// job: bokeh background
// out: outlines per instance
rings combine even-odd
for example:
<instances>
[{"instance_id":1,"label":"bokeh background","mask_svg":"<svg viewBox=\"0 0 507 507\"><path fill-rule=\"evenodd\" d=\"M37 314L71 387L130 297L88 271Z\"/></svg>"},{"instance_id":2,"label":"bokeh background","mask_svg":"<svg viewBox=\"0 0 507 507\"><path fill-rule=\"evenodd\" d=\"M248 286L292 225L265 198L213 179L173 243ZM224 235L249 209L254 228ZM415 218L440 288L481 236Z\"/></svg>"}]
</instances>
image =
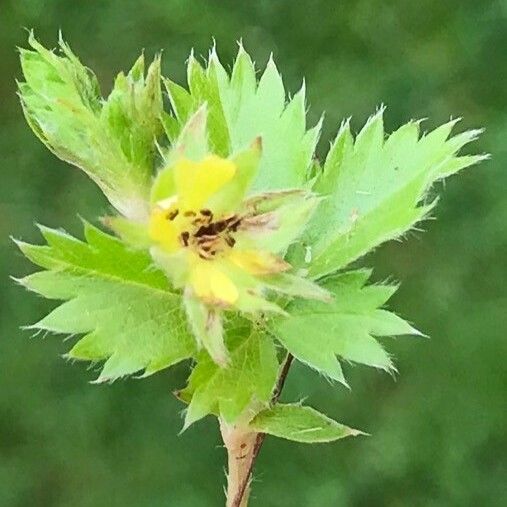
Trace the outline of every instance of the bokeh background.
<instances>
[{"instance_id":1,"label":"bokeh background","mask_svg":"<svg viewBox=\"0 0 507 507\"><path fill-rule=\"evenodd\" d=\"M191 48L204 55L215 37L223 61L230 64L240 37L261 67L272 50L289 90L296 91L305 75L312 122L325 110L326 120L320 151L324 150L342 118L352 115L356 130L381 102L388 106L386 121L390 130L412 118L427 118L427 129L458 115L465 117L460 128L483 126L487 130L473 150L492 153L493 159L447 182L435 221L425 223L426 234L413 233L403 242L382 247L365 261L375 266L375 278L404 281L391 306L433 338L429 340L403 338L388 344L401 372L396 379L362 367L349 368L352 390L330 385L299 365L290 373L285 399L308 397L308 402L342 421L371 433L371 437L311 447L269 438L259 459L252 506L355 506L507 506L506 428L507 424L507 294L504 286L507 274L507 0L422 0L415 2L384 0L217 1L153 0L0 0L0 507L95 507L222 506L224 454L214 421L208 418L180 436L182 406L169 393L184 382L185 366L142 381L130 380L99 386L87 384L97 373L61 359L68 346L56 337L32 337L19 326L36 321L51 305L15 286L7 276L27 274L32 268L9 241L9 234L30 241L39 241L35 221L80 234L79 214L92 219L107 209L104 199L84 175L55 159L34 137L23 120L15 91L15 79L21 77L15 47L26 45L25 27L32 28L46 45L54 46L59 28L79 56L96 71L106 93L116 72L129 68L143 47L149 56L163 48L165 74L184 82L184 62Z\"/></svg>"}]
</instances>

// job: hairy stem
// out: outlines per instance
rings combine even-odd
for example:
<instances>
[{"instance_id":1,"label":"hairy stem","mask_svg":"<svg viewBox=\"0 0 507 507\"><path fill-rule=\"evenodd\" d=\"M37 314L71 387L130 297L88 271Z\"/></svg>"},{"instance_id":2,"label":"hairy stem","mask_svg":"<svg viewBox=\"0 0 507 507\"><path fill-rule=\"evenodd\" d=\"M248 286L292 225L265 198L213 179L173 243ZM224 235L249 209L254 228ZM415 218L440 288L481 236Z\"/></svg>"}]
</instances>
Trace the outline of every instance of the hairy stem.
<instances>
[{"instance_id":1,"label":"hairy stem","mask_svg":"<svg viewBox=\"0 0 507 507\"><path fill-rule=\"evenodd\" d=\"M221 421L220 426L223 440L228 453L228 475L227 500L226 507L247 507L249 498L252 474L255 462L264 441L266 435L262 433L255 433L239 426L231 426ZM294 358L289 352L283 361L271 400L272 405L276 404L282 392L289 370Z\"/></svg>"},{"instance_id":2,"label":"hairy stem","mask_svg":"<svg viewBox=\"0 0 507 507\"><path fill-rule=\"evenodd\" d=\"M249 431L247 429L235 426L229 426L221 420L221 432L228 455L227 494L227 507L246 507L248 503L248 499L250 490L250 467L254 460L254 456L257 438L257 434Z\"/></svg>"}]
</instances>

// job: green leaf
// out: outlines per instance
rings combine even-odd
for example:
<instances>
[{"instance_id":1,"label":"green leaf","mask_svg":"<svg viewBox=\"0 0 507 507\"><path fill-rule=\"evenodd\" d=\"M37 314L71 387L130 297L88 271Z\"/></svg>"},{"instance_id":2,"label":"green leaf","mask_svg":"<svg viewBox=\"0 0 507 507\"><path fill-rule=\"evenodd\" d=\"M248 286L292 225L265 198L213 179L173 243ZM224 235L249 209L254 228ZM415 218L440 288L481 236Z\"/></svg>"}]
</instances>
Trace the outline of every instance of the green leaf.
<instances>
[{"instance_id":1,"label":"green leaf","mask_svg":"<svg viewBox=\"0 0 507 507\"><path fill-rule=\"evenodd\" d=\"M188 82L194 110L204 103L208 104L209 110L209 130L208 128L210 143L214 153L223 157L227 156L230 144L229 133L226 126L223 110L221 106L218 77L214 67L210 66L205 69L199 64L195 58L191 55L188 62L187 73Z\"/></svg>"},{"instance_id":2,"label":"green leaf","mask_svg":"<svg viewBox=\"0 0 507 507\"><path fill-rule=\"evenodd\" d=\"M131 164L148 177L151 176L154 164L155 146L154 142L157 136L161 133L162 127L160 120L162 112L162 97L160 85L160 55L156 57L149 67L145 76L145 60L142 54L126 77L122 72L117 76L113 89L103 105L100 119L109 133L120 145L122 152Z\"/></svg>"},{"instance_id":3,"label":"green leaf","mask_svg":"<svg viewBox=\"0 0 507 507\"><path fill-rule=\"evenodd\" d=\"M165 162L170 165L176 160L182 157L188 158L196 161L200 160L209 154L208 133L207 125L208 117L208 110L206 104L203 105L193 113L185 124L178 138L169 152L169 157L165 157Z\"/></svg>"},{"instance_id":4,"label":"green leaf","mask_svg":"<svg viewBox=\"0 0 507 507\"><path fill-rule=\"evenodd\" d=\"M385 241L400 237L428 214L436 201L425 203L428 191L433 183L485 158L485 156L473 156L457 157L457 152L466 144L476 139L480 131L470 131L448 138L456 121L452 121L419 138L419 122L410 122L400 128L386 139L383 124L383 108L378 113L370 118L354 141L348 121L343 124L327 156L323 170L315 183L314 190L327 197L309 225L306 241L312 248L312 260L308 267L312 277L320 277L340 269Z\"/></svg>"},{"instance_id":5,"label":"green leaf","mask_svg":"<svg viewBox=\"0 0 507 507\"><path fill-rule=\"evenodd\" d=\"M275 347L271 338L260 331L252 328L246 321L235 327L227 326L226 344L230 354L230 361L227 368L221 368L205 352L201 356L190 376L188 386L178 394L183 399L190 401L185 420L185 428L208 414L213 413L221 416L227 423L233 423L250 408L255 405L267 406L278 372L278 364Z\"/></svg>"},{"instance_id":6,"label":"green leaf","mask_svg":"<svg viewBox=\"0 0 507 507\"><path fill-rule=\"evenodd\" d=\"M182 128L189 115L189 110L195 111L205 101L209 111L208 128L211 148L219 155L226 156L246 149L256 137L262 137L263 152L257 176L250 191L254 192L302 187L306 181L312 164L313 155L320 133L320 124L306 132L305 89L304 85L288 104L282 80L274 62L271 57L257 84L254 63L241 45L230 77L219 60L214 47L205 70L191 55L188 67L189 92L169 81L166 85L176 117Z\"/></svg>"},{"instance_id":7,"label":"green leaf","mask_svg":"<svg viewBox=\"0 0 507 507\"><path fill-rule=\"evenodd\" d=\"M353 271L330 278L322 284L333 296L333 302L326 302L296 300L287 307L288 317L271 321L270 327L279 340L296 358L329 377L346 384L340 364L337 358L391 371L395 369L389 355L374 337L410 334L421 334L402 319L381 308L396 290L396 286L382 285L365 285L370 271Z\"/></svg>"},{"instance_id":8,"label":"green leaf","mask_svg":"<svg viewBox=\"0 0 507 507\"><path fill-rule=\"evenodd\" d=\"M181 86L166 78L163 78L163 82L165 86L172 108L178 122L182 125L184 125L192 112L192 98L189 92Z\"/></svg>"},{"instance_id":9,"label":"green leaf","mask_svg":"<svg viewBox=\"0 0 507 507\"><path fill-rule=\"evenodd\" d=\"M254 431L264 433L289 440L304 443L325 443L335 441L350 436L365 435L361 431L355 430L339 423L310 407L307 407L296 404L278 404L273 407L260 412L254 418L249 425Z\"/></svg>"},{"instance_id":10,"label":"green leaf","mask_svg":"<svg viewBox=\"0 0 507 507\"><path fill-rule=\"evenodd\" d=\"M48 243L45 247L18 242L21 251L34 263L46 269L19 280L22 285L48 298L66 301L37 323L29 328L72 335L85 334L66 355L72 359L106 362L97 381L108 381L143 370L148 375L195 355L195 342L187 329L181 298L170 290L165 274L154 267L148 254L138 250L131 250L119 240L85 223L85 243L63 232L41 227L42 233Z\"/></svg>"},{"instance_id":11,"label":"green leaf","mask_svg":"<svg viewBox=\"0 0 507 507\"><path fill-rule=\"evenodd\" d=\"M101 189L114 207L128 218L141 219L147 215L147 202L153 165L155 138L162 129L160 118L162 111L160 84L160 59L156 58L149 68L145 79L143 56L138 60L128 75L119 74L112 91L106 101L102 99L96 78L90 70L83 66L67 45L60 39L59 43L60 55L46 49L30 33L29 43L33 50L20 49L20 56L25 82L19 83L19 93L26 118L33 131L46 146L58 157L82 169Z\"/></svg>"}]
</instances>

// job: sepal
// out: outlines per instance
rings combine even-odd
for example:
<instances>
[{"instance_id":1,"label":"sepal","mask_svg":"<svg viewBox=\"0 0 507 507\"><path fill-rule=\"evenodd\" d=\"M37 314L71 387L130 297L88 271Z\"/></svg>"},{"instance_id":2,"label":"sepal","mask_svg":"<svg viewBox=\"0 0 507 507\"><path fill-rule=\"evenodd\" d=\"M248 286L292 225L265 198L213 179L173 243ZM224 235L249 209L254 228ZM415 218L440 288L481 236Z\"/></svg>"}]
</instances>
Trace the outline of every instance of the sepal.
<instances>
[{"instance_id":1,"label":"sepal","mask_svg":"<svg viewBox=\"0 0 507 507\"><path fill-rule=\"evenodd\" d=\"M199 347L204 347L214 362L221 367L226 367L229 362L229 355L224 343L222 319L221 312L217 309L208 307L195 297L187 290L183 298L186 314L190 327Z\"/></svg>"}]
</instances>

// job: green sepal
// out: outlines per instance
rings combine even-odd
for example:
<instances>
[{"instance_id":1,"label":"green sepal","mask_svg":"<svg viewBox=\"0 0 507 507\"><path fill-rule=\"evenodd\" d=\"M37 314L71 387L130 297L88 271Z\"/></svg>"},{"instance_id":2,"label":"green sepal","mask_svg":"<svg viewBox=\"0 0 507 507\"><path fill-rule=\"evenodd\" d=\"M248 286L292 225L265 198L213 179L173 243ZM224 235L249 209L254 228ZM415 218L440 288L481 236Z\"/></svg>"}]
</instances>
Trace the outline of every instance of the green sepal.
<instances>
[{"instance_id":1,"label":"green sepal","mask_svg":"<svg viewBox=\"0 0 507 507\"><path fill-rule=\"evenodd\" d=\"M328 302L332 301L332 294L326 289L314 282L301 276L288 273L280 273L263 278L263 284L271 290L293 297L300 297L306 299L313 299Z\"/></svg>"},{"instance_id":2,"label":"green sepal","mask_svg":"<svg viewBox=\"0 0 507 507\"><path fill-rule=\"evenodd\" d=\"M209 199L208 205L217 214L236 211L240 206L244 199L257 173L262 154L262 141L259 136L253 142L250 147L230 157L236 166L236 173L233 179L229 182L219 191Z\"/></svg>"},{"instance_id":3,"label":"green sepal","mask_svg":"<svg viewBox=\"0 0 507 507\"><path fill-rule=\"evenodd\" d=\"M219 310L208 307L192 295L186 294L183 299L188 322L199 347L204 347L214 362L221 367L226 367L229 362L229 355L224 343L223 333L222 318Z\"/></svg>"},{"instance_id":4,"label":"green sepal","mask_svg":"<svg viewBox=\"0 0 507 507\"><path fill-rule=\"evenodd\" d=\"M147 224L143 222L139 222L126 219L120 216L106 216L101 219L102 224L112 231L123 241L130 246L134 248L147 249L153 244L150 237Z\"/></svg>"},{"instance_id":5,"label":"green sepal","mask_svg":"<svg viewBox=\"0 0 507 507\"><path fill-rule=\"evenodd\" d=\"M111 92L105 101L101 113L101 122L106 125L107 130L117 139L126 158L137 167L141 168L148 179L151 175L154 163L155 147L155 139L161 134L162 126L160 120L162 113L162 97L160 83L161 78L160 71L161 60L159 54L149 66L145 77L145 57L141 55L127 75L123 73L118 74Z\"/></svg>"},{"instance_id":6,"label":"green sepal","mask_svg":"<svg viewBox=\"0 0 507 507\"><path fill-rule=\"evenodd\" d=\"M187 252L182 249L174 253L167 253L161 248L153 245L150 249L151 256L155 262L163 271L171 282L172 286L179 289L184 287L188 279L189 273L189 269L187 256Z\"/></svg>"},{"instance_id":7,"label":"green sepal","mask_svg":"<svg viewBox=\"0 0 507 507\"><path fill-rule=\"evenodd\" d=\"M167 78L163 78L163 82L168 95L175 118L181 126L185 124L192 111L192 98L189 92L181 86Z\"/></svg>"},{"instance_id":8,"label":"green sepal","mask_svg":"<svg viewBox=\"0 0 507 507\"><path fill-rule=\"evenodd\" d=\"M302 190L290 190L288 191L270 192L254 196L246 201L244 205L245 209L256 214L252 218L244 220L236 238L239 247L247 249L260 249L283 255L291 244L300 238L322 198L313 193Z\"/></svg>"},{"instance_id":9,"label":"green sepal","mask_svg":"<svg viewBox=\"0 0 507 507\"><path fill-rule=\"evenodd\" d=\"M208 110L206 104L203 104L187 121L171 151L169 160L165 163L177 161L180 158L187 158L196 161L200 160L210 153L208 141L207 121L208 115Z\"/></svg>"},{"instance_id":10,"label":"green sepal","mask_svg":"<svg viewBox=\"0 0 507 507\"><path fill-rule=\"evenodd\" d=\"M153 204L176 194L176 188L174 176L174 165L179 159L184 158L195 161L199 161L209 154L207 127L207 110L206 105L203 105L191 116L173 146L161 152L164 164L163 168L159 171L152 185L150 195L150 203Z\"/></svg>"}]
</instances>

